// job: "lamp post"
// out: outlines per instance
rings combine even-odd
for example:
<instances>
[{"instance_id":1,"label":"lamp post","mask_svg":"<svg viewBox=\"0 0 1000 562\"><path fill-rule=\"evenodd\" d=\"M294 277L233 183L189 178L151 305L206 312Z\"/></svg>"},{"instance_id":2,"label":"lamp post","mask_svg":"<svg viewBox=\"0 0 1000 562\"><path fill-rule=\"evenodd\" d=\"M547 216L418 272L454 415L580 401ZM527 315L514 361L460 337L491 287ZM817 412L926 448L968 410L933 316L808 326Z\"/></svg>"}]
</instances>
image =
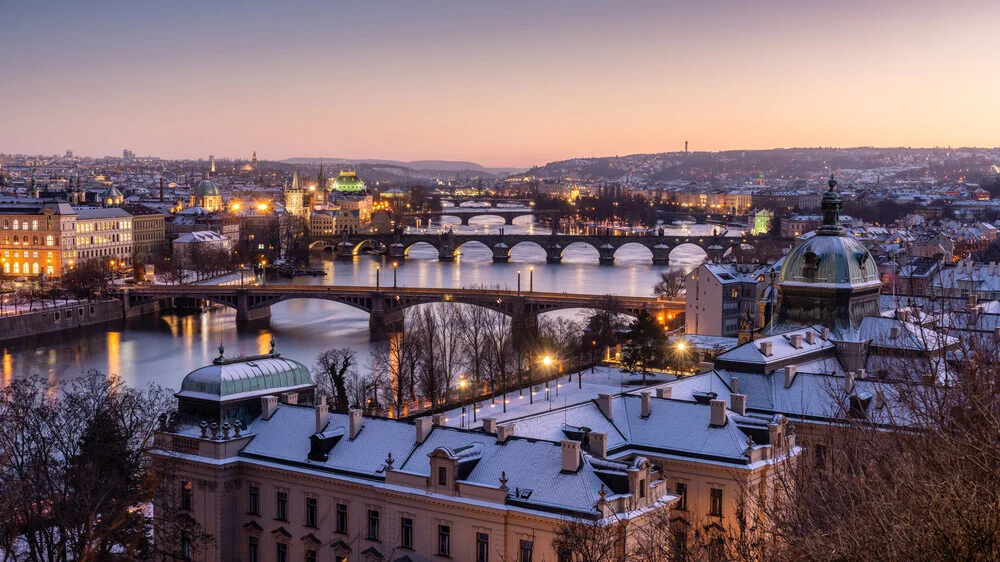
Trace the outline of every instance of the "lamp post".
<instances>
[{"instance_id":1,"label":"lamp post","mask_svg":"<svg viewBox=\"0 0 1000 562\"><path fill-rule=\"evenodd\" d=\"M521 272L519 269L517 272L517 295L520 296L521 292Z\"/></svg>"},{"instance_id":2,"label":"lamp post","mask_svg":"<svg viewBox=\"0 0 1000 562\"><path fill-rule=\"evenodd\" d=\"M533 267L529 267L529 292L533 292Z\"/></svg>"},{"instance_id":3,"label":"lamp post","mask_svg":"<svg viewBox=\"0 0 1000 562\"><path fill-rule=\"evenodd\" d=\"M461 415L462 419L461 425L464 429L465 425L466 415L466 405L464 401L464 390L468 383L465 379L460 377L459 383L458 384L460 392L460 400L462 403L462 411Z\"/></svg>"},{"instance_id":4,"label":"lamp post","mask_svg":"<svg viewBox=\"0 0 1000 562\"><path fill-rule=\"evenodd\" d=\"M394 261L392 264L393 270L393 289L397 288L397 269L398 263Z\"/></svg>"},{"instance_id":5,"label":"lamp post","mask_svg":"<svg viewBox=\"0 0 1000 562\"><path fill-rule=\"evenodd\" d=\"M376 291L379 291L380 287L380 266L376 266Z\"/></svg>"},{"instance_id":6,"label":"lamp post","mask_svg":"<svg viewBox=\"0 0 1000 562\"><path fill-rule=\"evenodd\" d=\"M546 372L547 378L551 375L551 366L553 361L550 355L545 355L542 360L542 365L546 368ZM549 380L546 380L546 400L551 402Z\"/></svg>"}]
</instances>

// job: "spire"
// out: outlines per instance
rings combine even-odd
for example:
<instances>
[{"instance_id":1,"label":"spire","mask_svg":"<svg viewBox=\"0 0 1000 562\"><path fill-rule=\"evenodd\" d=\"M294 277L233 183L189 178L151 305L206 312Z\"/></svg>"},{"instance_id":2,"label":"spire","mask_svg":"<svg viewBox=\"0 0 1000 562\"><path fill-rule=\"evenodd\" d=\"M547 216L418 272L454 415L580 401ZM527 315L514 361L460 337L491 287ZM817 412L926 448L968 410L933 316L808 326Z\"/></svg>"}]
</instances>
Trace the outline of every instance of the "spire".
<instances>
[{"instance_id":1,"label":"spire","mask_svg":"<svg viewBox=\"0 0 1000 562\"><path fill-rule=\"evenodd\" d=\"M299 170L298 165L295 165L292 181L290 189L296 191L300 189L300 185Z\"/></svg>"},{"instance_id":2,"label":"spire","mask_svg":"<svg viewBox=\"0 0 1000 562\"><path fill-rule=\"evenodd\" d=\"M321 190L325 189L325 179L323 161L321 158L317 181L318 184L316 189Z\"/></svg>"},{"instance_id":3,"label":"spire","mask_svg":"<svg viewBox=\"0 0 1000 562\"><path fill-rule=\"evenodd\" d=\"M837 182L832 174L828 182L829 190L823 194L821 206L822 210L823 222L818 231L820 234L835 235L841 234L842 230L840 224L840 211L842 204L842 196L835 191Z\"/></svg>"}]
</instances>

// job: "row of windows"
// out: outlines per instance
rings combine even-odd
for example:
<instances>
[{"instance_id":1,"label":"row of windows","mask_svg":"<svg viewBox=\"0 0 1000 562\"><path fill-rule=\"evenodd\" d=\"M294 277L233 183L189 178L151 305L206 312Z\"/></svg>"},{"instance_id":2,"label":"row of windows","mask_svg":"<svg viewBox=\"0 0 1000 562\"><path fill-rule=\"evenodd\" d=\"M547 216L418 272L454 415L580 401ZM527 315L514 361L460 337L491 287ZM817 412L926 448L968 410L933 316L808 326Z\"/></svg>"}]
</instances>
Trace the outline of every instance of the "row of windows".
<instances>
[{"instance_id":1,"label":"row of windows","mask_svg":"<svg viewBox=\"0 0 1000 562\"><path fill-rule=\"evenodd\" d=\"M376 509L367 509L367 525L365 538L371 541L380 542L382 520L380 511ZM414 520L410 517L400 517L400 548L414 550ZM451 525L438 524L436 552L439 556L451 556ZM335 507L334 532L348 535L349 508L347 504L338 502ZM476 562L489 562L489 533L476 532ZM276 491L275 519L288 522L288 493L284 491ZM305 526L315 528L317 524L318 500L313 497L307 497L305 504ZM249 514L260 515L260 486L249 486ZM531 562L533 547L531 541L521 540L519 561L524 562ZM182 508L190 510L190 483L186 482L182 484ZM251 561L256 560L259 544L256 537L250 537L249 551ZM282 555L287 556L287 546L279 542L276 547L276 558L282 560Z\"/></svg>"},{"instance_id":2,"label":"row of windows","mask_svg":"<svg viewBox=\"0 0 1000 562\"><path fill-rule=\"evenodd\" d=\"M476 562L489 562L489 534L478 532L476 536ZM451 557L450 538L450 528L442 524L439 528L439 541L437 555L444 557ZM518 562L533 562L533 541L521 539L519 546ZM249 536L248 541L248 562L260 562L260 539L256 536ZM279 540L275 545L275 562L288 562L288 544ZM306 562L314 562L319 558L316 549L306 549L305 556ZM412 540L412 519L403 519L411 524L410 531ZM346 558L338 557L337 562L346 562ZM187 549L184 549L186 559L190 559ZM407 547L404 541L403 549L412 549L412 545ZM569 558L560 556L560 562Z\"/></svg>"},{"instance_id":3,"label":"row of windows","mask_svg":"<svg viewBox=\"0 0 1000 562\"><path fill-rule=\"evenodd\" d=\"M10 235L4 235L4 244L8 245L12 244L17 245L21 244L25 245L29 245L29 237L26 235L19 237L18 235L14 235L12 241ZM32 236L30 242L31 245L39 245L41 241L47 246L53 246L55 241L53 235L49 235L41 239L39 236Z\"/></svg>"},{"instance_id":4,"label":"row of windows","mask_svg":"<svg viewBox=\"0 0 1000 562\"><path fill-rule=\"evenodd\" d=\"M101 235L81 236L77 236L77 245L86 245L101 244L121 242L128 242L132 240L131 233L124 233L120 234L107 234Z\"/></svg>"},{"instance_id":5,"label":"row of windows","mask_svg":"<svg viewBox=\"0 0 1000 562\"><path fill-rule=\"evenodd\" d=\"M3 272L9 274L11 273L16 274L31 274L38 275L42 269L38 262L31 263L29 268L29 262L24 262L23 265L17 262L10 263L5 261L3 264ZM54 275L54 266L48 264L45 268L45 273L48 275Z\"/></svg>"},{"instance_id":6,"label":"row of windows","mask_svg":"<svg viewBox=\"0 0 1000 562\"><path fill-rule=\"evenodd\" d=\"M78 221L76 224L76 232L89 232L113 230L130 230L132 227L131 222L126 220L120 221Z\"/></svg>"}]
</instances>

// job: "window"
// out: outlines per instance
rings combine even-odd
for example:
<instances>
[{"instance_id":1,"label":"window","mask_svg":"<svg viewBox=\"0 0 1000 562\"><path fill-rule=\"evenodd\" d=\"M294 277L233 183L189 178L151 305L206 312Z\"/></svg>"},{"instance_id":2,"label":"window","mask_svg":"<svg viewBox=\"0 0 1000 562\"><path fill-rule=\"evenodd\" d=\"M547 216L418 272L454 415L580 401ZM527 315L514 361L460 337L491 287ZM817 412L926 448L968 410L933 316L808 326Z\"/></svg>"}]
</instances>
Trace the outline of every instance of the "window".
<instances>
[{"instance_id":1,"label":"window","mask_svg":"<svg viewBox=\"0 0 1000 562\"><path fill-rule=\"evenodd\" d=\"M710 511L709 515L717 517L722 517L723 490L719 489L713 487L710 491Z\"/></svg>"},{"instance_id":2,"label":"window","mask_svg":"<svg viewBox=\"0 0 1000 562\"><path fill-rule=\"evenodd\" d=\"M248 562L259 562L259 541L258 537L252 536L248 538Z\"/></svg>"},{"instance_id":3,"label":"window","mask_svg":"<svg viewBox=\"0 0 1000 562\"><path fill-rule=\"evenodd\" d=\"M192 483L189 481L181 481L181 509L186 510L192 510L192 492L193 494Z\"/></svg>"},{"instance_id":4,"label":"window","mask_svg":"<svg viewBox=\"0 0 1000 562\"><path fill-rule=\"evenodd\" d=\"M379 540L379 519L380 515L378 510L368 510L368 532L367 536L368 540L377 541Z\"/></svg>"},{"instance_id":5,"label":"window","mask_svg":"<svg viewBox=\"0 0 1000 562\"><path fill-rule=\"evenodd\" d=\"M338 503L336 507L336 533L347 534L348 508L347 504Z\"/></svg>"},{"instance_id":6,"label":"window","mask_svg":"<svg viewBox=\"0 0 1000 562\"><path fill-rule=\"evenodd\" d=\"M287 544L283 543L278 543L276 546L276 562L287 562L287 558L288 548Z\"/></svg>"},{"instance_id":7,"label":"window","mask_svg":"<svg viewBox=\"0 0 1000 562\"><path fill-rule=\"evenodd\" d=\"M413 549L413 519L404 517L401 521L401 546L405 549Z\"/></svg>"},{"instance_id":8,"label":"window","mask_svg":"<svg viewBox=\"0 0 1000 562\"><path fill-rule=\"evenodd\" d=\"M450 556L450 525L438 525L438 556Z\"/></svg>"},{"instance_id":9,"label":"window","mask_svg":"<svg viewBox=\"0 0 1000 562\"><path fill-rule=\"evenodd\" d=\"M519 558L519 562L532 562L533 548L533 541L524 539L520 540Z\"/></svg>"},{"instance_id":10,"label":"window","mask_svg":"<svg viewBox=\"0 0 1000 562\"><path fill-rule=\"evenodd\" d=\"M557 553L557 562L573 562L572 557L572 553L568 548L562 547Z\"/></svg>"},{"instance_id":11,"label":"window","mask_svg":"<svg viewBox=\"0 0 1000 562\"><path fill-rule=\"evenodd\" d=\"M646 496L646 480L644 479L640 479L639 484L639 498L645 498Z\"/></svg>"},{"instance_id":12,"label":"window","mask_svg":"<svg viewBox=\"0 0 1000 562\"><path fill-rule=\"evenodd\" d=\"M826 445L816 445L815 450L815 457L816 467L823 470L826 466Z\"/></svg>"},{"instance_id":13,"label":"window","mask_svg":"<svg viewBox=\"0 0 1000 562\"><path fill-rule=\"evenodd\" d=\"M446 467L438 467L438 485L442 486L447 485L447 471Z\"/></svg>"},{"instance_id":14,"label":"window","mask_svg":"<svg viewBox=\"0 0 1000 562\"><path fill-rule=\"evenodd\" d=\"M306 549L305 562L317 562L317 551L313 549Z\"/></svg>"},{"instance_id":15,"label":"window","mask_svg":"<svg viewBox=\"0 0 1000 562\"><path fill-rule=\"evenodd\" d=\"M311 527L316 527L317 513L317 499L310 497L306 499L306 526Z\"/></svg>"},{"instance_id":16,"label":"window","mask_svg":"<svg viewBox=\"0 0 1000 562\"><path fill-rule=\"evenodd\" d=\"M259 515L259 508L260 488L257 486L249 486L249 514Z\"/></svg>"},{"instance_id":17,"label":"window","mask_svg":"<svg viewBox=\"0 0 1000 562\"><path fill-rule=\"evenodd\" d=\"M181 554L183 560L188 561L192 559L192 551L193 551L191 539L188 535L184 534L181 538Z\"/></svg>"},{"instance_id":18,"label":"window","mask_svg":"<svg viewBox=\"0 0 1000 562\"><path fill-rule=\"evenodd\" d=\"M687 495L688 487L686 483L676 483L676 493L679 497L679 498L676 504L676 509L684 511L688 510L687 509Z\"/></svg>"},{"instance_id":19,"label":"window","mask_svg":"<svg viewBox=\"0 0 1000 562\"><path fill-rule=\"evenodd\" d=\"M688 539L687 530L682 528L678 528L673 531L672 542L672 549L675 554L676 559L681 560L686 559Z\"/></svg>"},{"instance_id":20,"label":"window","mask_svg":"<svg viewBox=\"0 0 1000 562\"><path fill-rule=\"evenodd\" d=\"M476 548L477 555L476 562L488 562L489 558L489 533L477 533Z\"/></svg>"},{"instance_id":21,"label":"window","mask_svg":"<svg viewBox=\"0 0 1000 562\"><path fill-rule=\"evenodd\" d=\"M287 519L287 492L279 491L277 494L276 519L284 521L288 520Z\"/></svg>"}]
</instances>

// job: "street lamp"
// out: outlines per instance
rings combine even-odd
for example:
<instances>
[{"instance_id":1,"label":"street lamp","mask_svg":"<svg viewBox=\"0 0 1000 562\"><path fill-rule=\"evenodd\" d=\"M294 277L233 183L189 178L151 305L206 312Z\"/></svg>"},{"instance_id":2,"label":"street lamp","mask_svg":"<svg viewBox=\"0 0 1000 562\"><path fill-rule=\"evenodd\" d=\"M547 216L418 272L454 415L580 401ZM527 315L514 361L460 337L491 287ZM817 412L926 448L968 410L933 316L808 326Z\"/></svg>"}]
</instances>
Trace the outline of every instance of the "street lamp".
<instances>
[{"instance_id":1,"label":"street lamp","mask_svg":"<svg viewBox=\"0 0 1000 562\"><path fill-rule=\"evenodd\" d=\"M460 390L460 400L462 403L462 421L461 425L464 429L465 426L466 414L466 405L464 401L464 390L468 383L464 378L460 378L458 385Z\"/></svg>"},{"instance_id":2,"label":"street lamp","mask_svg":"<svg viewBox=\"0 0 1000 562\"><path fill-rule=\"evenodd\" d=\"M380 266L376 266L376 291L379 291L380 287Z\"/></svg>"},{"instance_id":3,"label":"street lamp","mask_svg":"<svg viewBox=\"0 0 1000 562\"><path fill-rule=\"evenodd\" d=\"M517 292L518 296L520 296L521 290L521 272L519 269L517 272Z\"/></svg>"},{"instance_id":4,"label":"street lamp","mask_svg":"<svg viewBox=\"0 0 1000 562\"><path fill-rule=\"evenodd\" d=\"M529 267L529 292L533 292L533 267Z\"/></svg>"},{"instance_id":5,"label":"street lamp","mask_svg":"<svg viewBox=\"0 0 1000 562\"><path fill-rule=\"evenodd\" d=\"M394 261L392 264L393 270L393 289L397 288L397 271L398 263Z\"/></svg>"}]
</instances>

